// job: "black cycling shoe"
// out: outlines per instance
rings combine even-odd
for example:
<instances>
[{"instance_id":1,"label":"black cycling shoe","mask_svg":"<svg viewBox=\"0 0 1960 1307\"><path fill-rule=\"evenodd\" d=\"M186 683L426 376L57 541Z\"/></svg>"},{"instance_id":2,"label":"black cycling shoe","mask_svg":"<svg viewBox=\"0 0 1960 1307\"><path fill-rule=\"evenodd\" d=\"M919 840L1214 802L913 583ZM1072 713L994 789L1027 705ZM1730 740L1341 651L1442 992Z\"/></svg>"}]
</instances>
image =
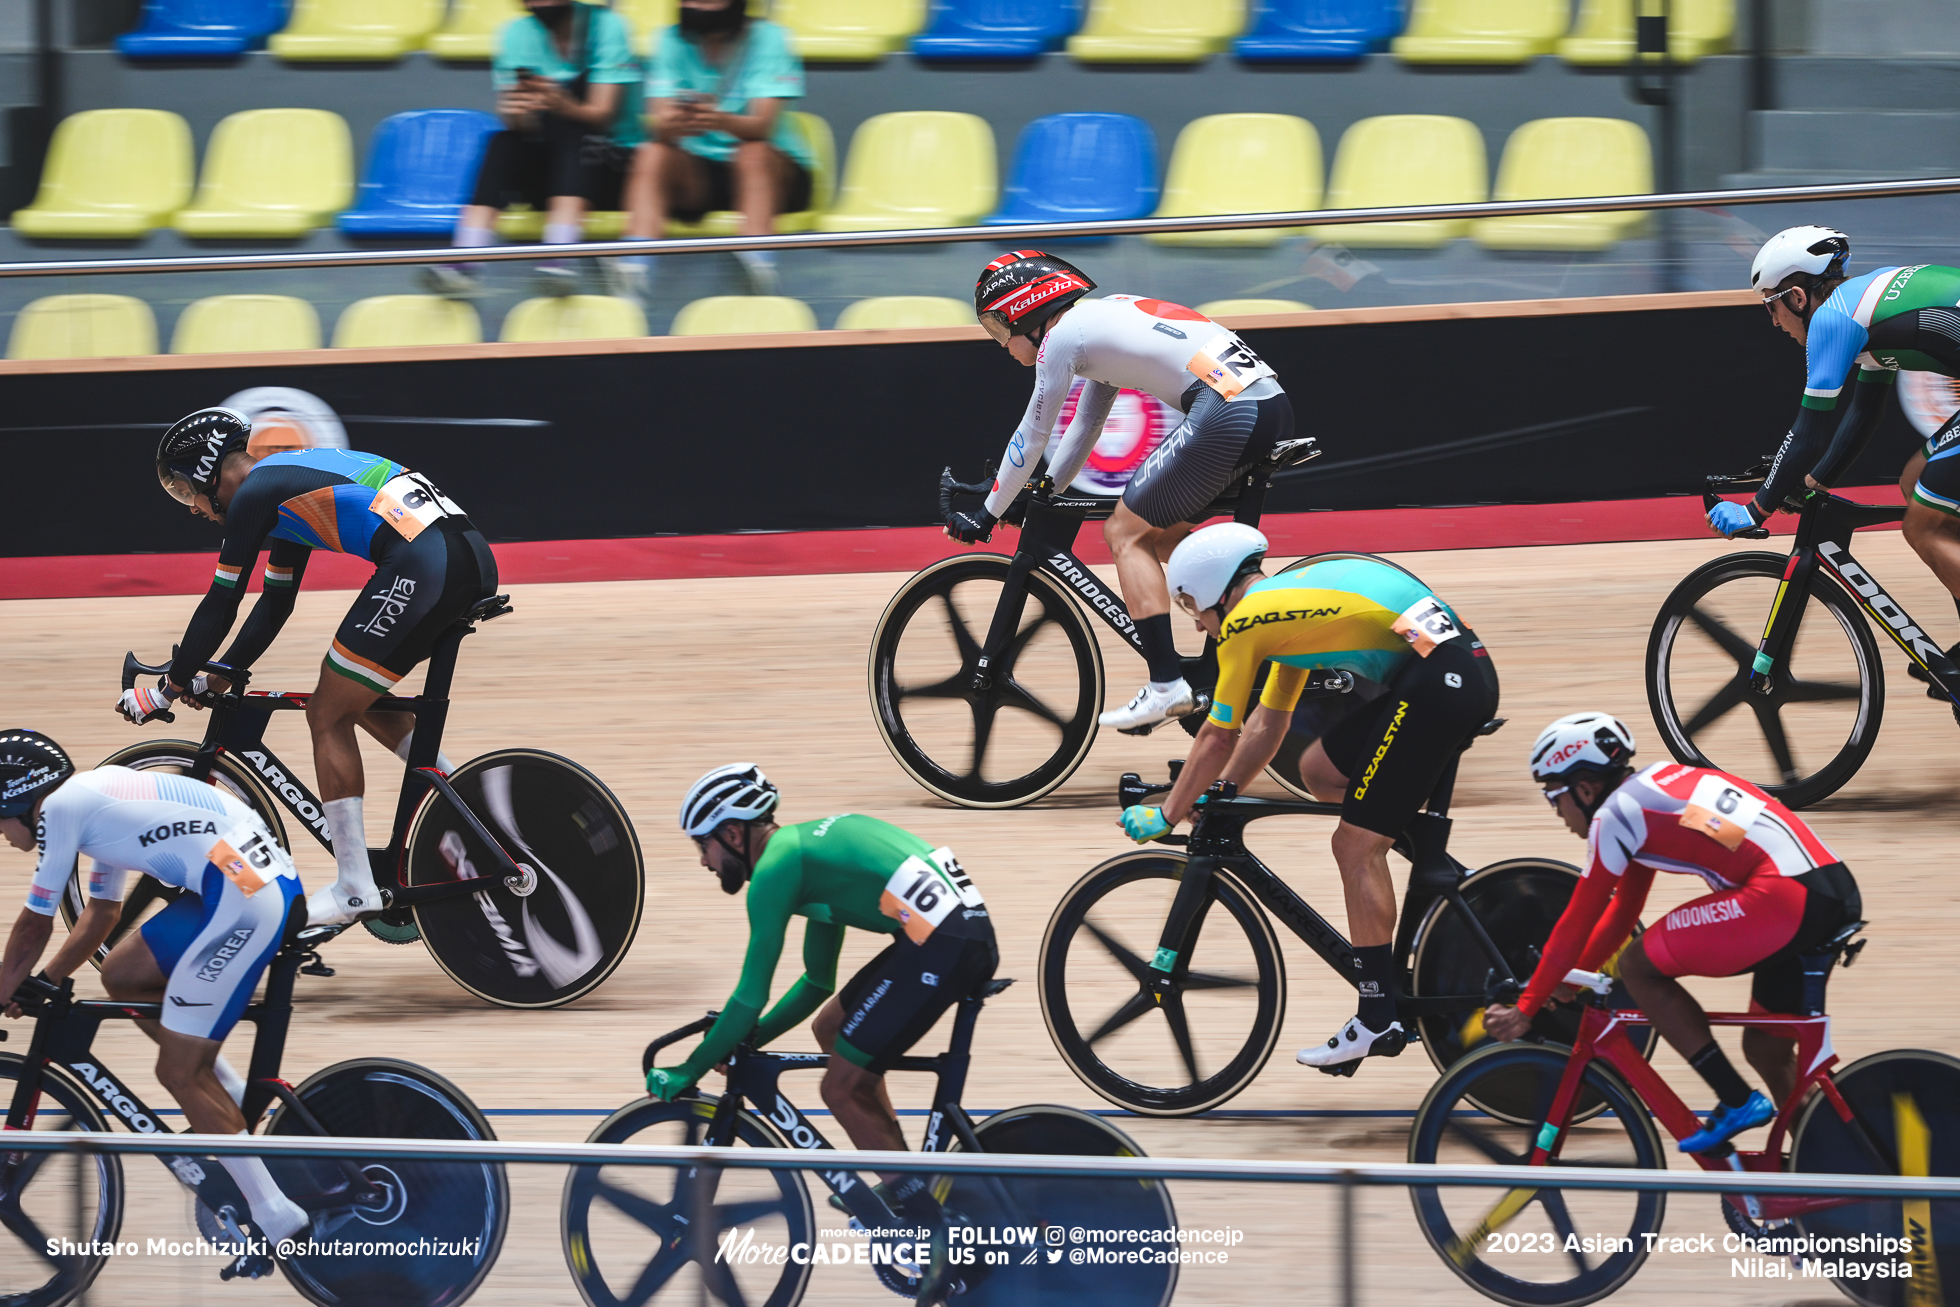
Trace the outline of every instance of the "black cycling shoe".
<instances>
[{"instance_id":1,"label":"black cycling shoe","mask_svg":"<svg viewBox=\"0 0 1960 1307\"><path fill-rule=\"evenodd\" d=\"M949 1228L954 1225L971 1227L973 1223L963 1215L947 1211L944 1221L934 1222L930 1245L930 1253L919 1281L914 1300L917 1307L940 1307L954 1297L967 1293L984 1277L985 1268L973 1266L954 1267L950 1263L950 1243Z\"/></svg>"},{"instance_id":2,"label":"black cycling shoe","mask_svg":"<svg viewBox=\"0 0 1960 1307\"><path fill-rule=\"evenodd\" d=\"M1926 693L1928 698L1938 702L1948 703L1952 709L1956 722L1960 724L1960 704L1953 703L1945 692L1933 683L1928 673L1916 663L1908 663L1907 672L1910 677L1926 685ZM1947 650L1947 658L1960 666L1960 642Z\"/></svg>"}]
</instances>

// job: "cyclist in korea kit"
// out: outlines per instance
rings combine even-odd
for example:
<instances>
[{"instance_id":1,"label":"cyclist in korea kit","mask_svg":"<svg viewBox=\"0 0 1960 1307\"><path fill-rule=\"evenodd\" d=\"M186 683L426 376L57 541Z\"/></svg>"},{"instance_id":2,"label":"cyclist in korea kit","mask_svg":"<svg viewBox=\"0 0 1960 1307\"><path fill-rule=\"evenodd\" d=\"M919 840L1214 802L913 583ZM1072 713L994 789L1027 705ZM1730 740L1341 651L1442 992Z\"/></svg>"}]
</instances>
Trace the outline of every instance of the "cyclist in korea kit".
<instances>
[{"instance_id":1,"label":"cyclist in korea kit","mask_svg":"<svg viewBox=\"0 0 1960 1307\"><path fill-rule=\"evenodd\" d=\"M1802 953L1816 948L1861 914L1861 894L1849 870L1798 817L1752 784L1716 770L1668 762L1633 771L1634 740L1624 724L1603 713L1579 713L1551 723L1532 746L1531 771L1567 828L1588 839L1587 866L1518 1004L1486 1009L1485 1029L1499 1040L1520 1039L1549 1000L1574 993L1561 987L1571 969L1597 970L1618 952L1613 970L1657 1030L1698 1072L1720 1099L1704 1129L1678 1144L1682 1152L1702 1152L1771 1119L1796 1083L1796 1039L1752 1028L1743 1031L1743 1053L1770 1089L1770 1097L1749 1088L1715 1041L1703 1010L1677 977L1753 974L1751 1011L1798 1014L1803 1003ZM1677 908L1629 942L1657 870L1699 876L1711 892Z\"/></svg>"},{"instance_id":2,"label":"cyclist in korea kit","mask_svg":"<svg viewBox=\"0 0 1960 1307\"><path fill-rule=\"evenodd\" d=\"M337 862L337 879L308 901L313 924L341 924L384 909L369 863L363 819L364 772L354 731L358 724L407 759L414 720L409 714L368 712L370 706L430 655L438 637L497 587L497 566L488 545L461 510L421 475L379 456L343 449L303 449L257 458L246 449L252 423L235 411L215 407L188 415L166 432L157 454L158 477L172 497L226 528L214 581L188 625L169 673L159 687L127 690L117 707L138 725L165 710L200 676L234 622L250 570L265 550L264 592L220 661L244 669L264 653L289 617L310 555L318 548L369 559L376 569L336 633L307 708L319 789Z\"/></svg>"},{"instance_id":3,"label":"cyclist in korea kit","mask_svg":"<svg viewBox=\"0 0 1960 1307\"><path fill-rule=\"evenodd\" d=\"M1120 389L1144 390L1188 416L1141 464L1104 528L1126 607L1136 623L1150 680L1127 705L1101 714L1101 725L1137 732L1192 711L1196 702L1173 641L1162 561L1237 476L1293 434L1293 409L1273 373L1233 332L1178 304L1125 294L1084 300L1096 285L1072 265L1037 250L1018 250L996 259L981 273L974 301L980 323L1020 364L1036 367L1035 391L1003 457L995 484L978 514L954 513L946 533L964 542L984 541L1029 479L1045 451L1076 377L1086 381L1071 421L1047 461L1056 487L1065 489L1082 471Z\"/></svg>"},{"instance_id":4,"label":"cyclist in korea kit","mask_svg":"<svg viewBox=\"0 0 1960 1307\"><path fill-rule=\"evenodd\" d=\"M1260 572L1269 544L1256 528L1229 522L1203 528L1180 543L1168 562L1168 585L1178 604L1218 641L1220 676L1214 703L1164 804L1125 809L1120 824L1139 843L1160 837L1189 815L1205 790L1220 776L1243 789L1272 761L1286 735L1310 669L1330 667L1386 684L1388 693L1350 712L1309 748L1300 761L1300 782L1318 799L1343 805L1331 847L1342 878L1359 995L1357 1014L1323 1045L1299 1051L1300 1063L1332 1072L1369 1055L1398 1055L1407 1040L1397 1015L1392 954L1397 909L1386 856L1452 761L1497 712L1499 685L1488 651L1458 615L1413 575L1381 560L1362 557L1333 559L1266 578ZM1257 672L1273 663L1256 709L1250 700Z\"/></svg>"},{"instance_id":5,"label":"cyclist in korea kit","mask_svg":"<svg viewBox=\"0 0 1960 1307\"><path fill-rule=\"evenodd\" d=\"M86 906L42 976L59 983L84 965L118 925L129 874L147 875L187 891L116 945L101 967L102 983L117 1001L162 1003L162 1020L136 1023L159 1045L156 1076L183 1109L191 1131L207 1134L246 1134L237 1102L246 1086L219 1053L281 941L302 890L292 861L253 811L219 788L179 776L108 766L78 774L61 747L37 731L0 730L0 836L23 853L40 849L38 868L0 964L0 1001L10 1018L21 1015L12 998L40 959L52 933L55 907L80 854L91 856ZM249 1203L257 1233L275 1242L305 1228L309 1217L277 1187L261 1158L238 1156L219 1159Z\"/></svg>"}]
</instances>

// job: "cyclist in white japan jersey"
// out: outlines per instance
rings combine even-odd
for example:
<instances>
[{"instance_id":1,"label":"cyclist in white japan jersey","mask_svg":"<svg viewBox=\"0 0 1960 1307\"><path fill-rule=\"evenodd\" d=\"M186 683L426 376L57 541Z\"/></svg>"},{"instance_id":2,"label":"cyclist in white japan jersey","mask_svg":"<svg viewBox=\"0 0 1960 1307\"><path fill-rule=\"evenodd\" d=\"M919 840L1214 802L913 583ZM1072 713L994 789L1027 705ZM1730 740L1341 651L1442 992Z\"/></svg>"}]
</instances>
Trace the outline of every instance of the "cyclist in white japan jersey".
<instances>
[{"instance_id":1,"label":"cyclist in white japan jersey","mask_svg":"<svg viewBox=\"0 0 1960 1307\"><path fill-rule=\"evenodd\" d=\"M0 998L12 1018L21 1014L11 999L38 962L50 938L57 901L80 854L91 856L87 905L43 975L56 982L67 978L90 958L118 923L129 873L146 874L187 892L112 949L101 970L109 995L125 1002L162 1002L162 1021L137 1023L160 1045L156 1073L198 1133L243 1134L246 1125L234 1098L243 1084L227 1066L228 1090L219 1072L221 1042L240 1018L302 895L294 864L253 811L217 787L183 777L109 766L78 775L58 745L36 731L0 731L0 835L20 851L41 850L38 869L0 961ZM276 1242L302 1229L309 1218L277 1186L258 1157L220 1158L246 1198L259 1233Z\"/></svg>"},{"instance_id":2,"label":"cyclist in white japan jersey","mask_svg":"<svg viewBox=\"0 0 1960 1307\"><path fill-rule=\"evenodd\" d=\"M1149 670L1149 682L1127 706L1101 714L1102 725L1138 731L1191 711L1196 703L1175 647L1162 562L1233 479L1293 432L1293 409L1271 370L1234 333L1188 308L1165 301L1120 294L1086 301L1095 284L1070 264L1037 251L1017 251L990 262L976 286L975 308L982 325L1021 363L1038 369L1033 396L1002 460L996 482L979 515L955 513L946 525L949 534L964 541L983 540L1026 483L1044 452L1056 487L1066 487L1082 471L1120 389L1142 390L1187 413L1187 418L1138 468L1104 529L1126 605L1136 624ZM1087 380L1072 419L1052 453L1047 448L1061 410L1077 376Z\"/></svg>"}]
</instances>

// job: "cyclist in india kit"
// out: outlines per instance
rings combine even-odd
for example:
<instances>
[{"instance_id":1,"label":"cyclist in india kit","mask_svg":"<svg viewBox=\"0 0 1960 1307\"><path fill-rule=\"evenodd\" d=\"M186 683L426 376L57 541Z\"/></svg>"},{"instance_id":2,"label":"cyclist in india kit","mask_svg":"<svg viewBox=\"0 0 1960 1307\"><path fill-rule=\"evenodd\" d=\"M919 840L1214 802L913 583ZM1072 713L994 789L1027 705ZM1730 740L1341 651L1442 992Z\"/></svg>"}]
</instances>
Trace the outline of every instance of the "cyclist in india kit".
<instances>
[{"instance_id":1,"label":"cyclist in india kit","mask_svg":"<svg viewBox=\"0 0 1960 1307\"><path fill-rule=\"evenodd\" d=\"M1144 390L1188 416L1139 466L1104 529L1126 606L1137 625L1150 680L1128 705L1101 714L1100 724L1134 732L1192 711L1195 701L1173 641L1162 561L1232 481L1293 432L1293 409L1273 373L1234 333L1182 305L1130 295L1083 299L1096 285L1071 265L1036 250L1006 254L988 265L976 288L976 311L982 324L1020 363L1036 367L1035 391L1003 457L994 486L979 514L954 513L947 532L962 541L984 540L1024 487L1045 452L1055 486L1065 488L1081 473L1120 389ZM1086 380L1071 421L1051 453L1047 445L1077 377Z\"/></svg>"},{"instance_id":2,"label":"cyclist in india kit","mask_svg":"<svg viewBox=\"0 0 1960 1307\"><path fill-rule=\"evenodd\" d=\"M358 724L407 759L414 720L409 714L369 713L369 706L430 655L438 637L497 587L496 559L462 510L421 475L379 456L343 449L306 449L255 457L246 448L251 422L229 409L206 409L180 420L165 436L158 454L159 478L172 496L226 528L214 580L186 630L163 685L126 691L118 708L133 722L148 721L193 685L233 624L250 571L265 551L264 592L220 661L245 669L264 653L290 615L311 554L320 549L369 559L376 569L338 629L307 707L320 793L336 857L337 881L317 891L308 904L314 925L344 923L384 908L371 875L362 812L364 775L354 731Z\"/></svg>"},{"instance_id":3,"label":"cyclist in india kit","mask_svg":"<svg viewBox=\"0 0 1960 1307\"><path fill-rule=\"evenodd\" d=\"M214 786L177 776L110 766L78 774L58 745L36 731L0 731L0 833L20 851L40 850L38 868L0 964L0 1005L8 1005L51 939L55 908L80 855L90 856L86 905L43 975L64 981L93 956L119 922L129 875L147 875L186 892L117 944L101 967L103 986L118 1001L162 1003L162 1020L137 1023L159 1044L156 1076L183 1109L191 1130L208 1134L245 1134L245 1121L236 1104L246 1086L219 1053L284 935L302 892L292 861L251 808ZM262 1160L254 1157L220 1158L250 1204L257 1231L275 1242L305 1227L308 1217L274 1183Z\"/></svg>"},{"instance_id":4,"label":"cyclist in india kit","mask_svg":"<svg viewBox=\"0 0 1960 1307\"><path fill-rule=\"evenodd\" d=\"M1411 573L1367 556L1332 559L1267 578L1260 572L1269 544L1257 529L1231 522L1197 530L1173 552L1166 572L1172 595L1218 642L1220 673L1214 704L1165 803L1129 807L1120 821L1138 843L1162 836L1190 813L1202 794L1220 776L1243 788L1273 760L1290 727L1309 669L1334 668L1387 685L1387 693L1356 708L1311 746L1301 759L1301 781L1311 794L1343 806L1332 849L1342 877L1359 991L1358 1013L1327 1044L1300 1051L1299 1062L1327 1070L1372 1054L1395 1056L1406 1038L1397 1017L1391 952L1397 912L1386 854L1435 787L1445 768L1497 712L1499 683L1487 649L1450 608ZM1256 675L1267 662L1273 665L1255 711L1251 698Z\"/></svg>"},{"instance_id":5,"label":"cyclist in india kit","mask_svg":"<svg viewBox=\"0 0 1960 1307\"><path fill-rule=\"evenodd\" d=\"M1747 1086L1714 1040L1704 1012L1676 977L1753 974L1751 1011L1795 1015L1803 1004L1802 953L1816 948L1861 914L1861 895L1849 870L1799 818L1756 786L1719 771L1666 762L1633 772L1633 737L1621 722L1603 713L1579 713L1553 722L1533 744L1531 772L1568 828L1587 838L1587 865L1518 1004L1487 1009L1484 1028L1496 1039L1520 1039L1574 967L1595 971L1619 954L1612 969L1660 1034L1698 1071L1721 1100L1704 1129L1680 1143L1682 1152L1702 1152L1775 1116L1775 1102ZM1743 1035L1744 1054L1780 1102L1796 1084L1796 1039L1750 1028ZM1671 911L1629 943L1657 870L1699 876L1711 891Z\"/></svg>"}]
</instances>

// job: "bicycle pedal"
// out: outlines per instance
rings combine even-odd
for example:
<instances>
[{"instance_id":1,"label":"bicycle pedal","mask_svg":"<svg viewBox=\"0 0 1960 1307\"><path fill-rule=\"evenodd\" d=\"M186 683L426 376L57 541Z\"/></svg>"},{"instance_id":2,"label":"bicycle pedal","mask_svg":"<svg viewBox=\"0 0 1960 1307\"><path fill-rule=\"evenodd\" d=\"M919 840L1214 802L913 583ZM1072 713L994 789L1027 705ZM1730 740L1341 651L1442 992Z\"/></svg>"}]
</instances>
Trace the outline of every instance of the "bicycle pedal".
<instances>
[{"instance_id":1,"label":"bicycle pedal","mask_svg":"<svg viewBox=\"0 0 1960 1307\"><path fill-rule=\"evenodd\" d=\"M235 1259L232 1263L220 1270L219 1277L222 1281L229 1281L235 1278L255 1280L271 1275L275 1268L271 1257L261 1254L244 1254Z\"/></svg>"},{"instance_id":2,"label":"bicycle pedal","mask_svg":"<svg viewBox=\"0 0 1960 1307\"><path fill-rule=\"evenodd\" d=\"M1117 728L1117 733L1129 736L1146 736L1160 726L1166 723L1162 721L1146 725L1128 728Z\"/></svg>"},{"instance_id":3,"label":"bicycle pedal","mask_svg":"<svg viewBox=\"0 0 1960 1307\"><path fill-rule=\"evenodd\" d=\"M1333 1065L1316 1067L1321 1073L1339 1077L1352 1077L1365 1059L1357 1058L1353 1060Z\"/></svg>"}]
</instances>

